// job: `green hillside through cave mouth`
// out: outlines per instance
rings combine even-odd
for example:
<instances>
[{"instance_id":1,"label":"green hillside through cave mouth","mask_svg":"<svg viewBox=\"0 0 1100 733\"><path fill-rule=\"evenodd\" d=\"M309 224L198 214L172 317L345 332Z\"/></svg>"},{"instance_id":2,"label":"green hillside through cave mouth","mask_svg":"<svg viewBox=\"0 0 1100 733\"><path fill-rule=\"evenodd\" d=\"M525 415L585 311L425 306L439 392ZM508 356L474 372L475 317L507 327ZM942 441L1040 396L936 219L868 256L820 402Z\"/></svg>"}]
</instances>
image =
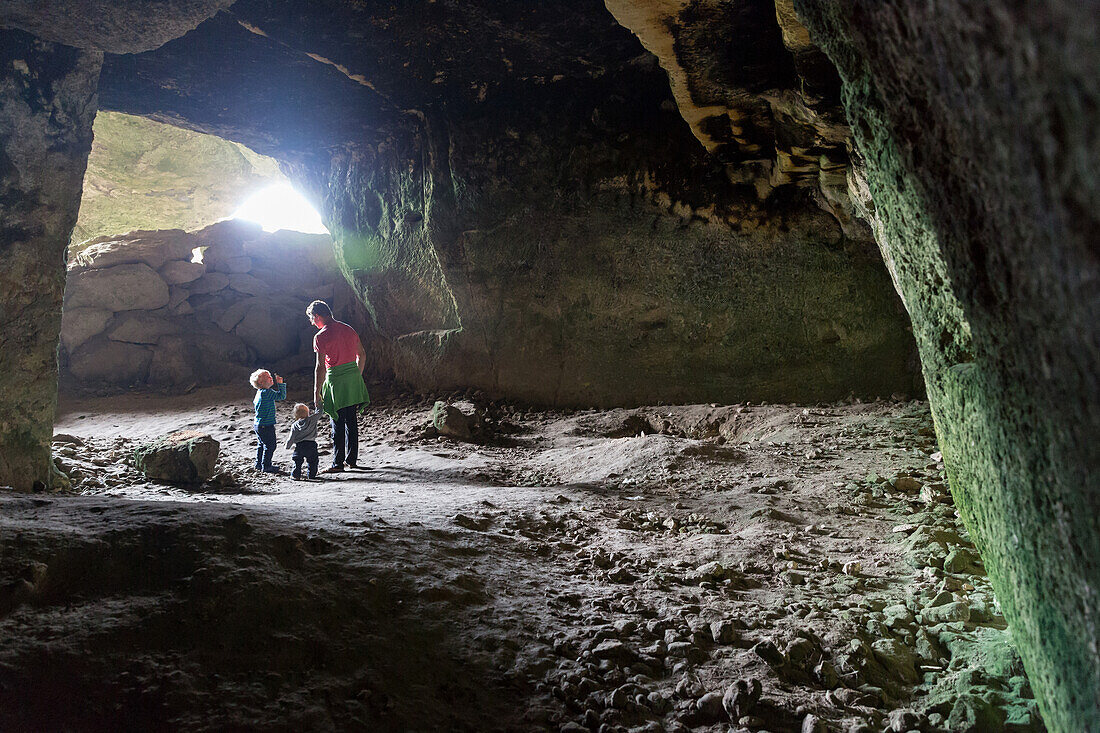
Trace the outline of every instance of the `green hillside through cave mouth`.
<instances>
[{"instance_id":1,"label":"green hillside through cave mouth","mask_svg":"<svg viewBox=\"0 0 1100 733\"><path fill-rule=\"evenodd\" d=\"M245 146L218 137L131 115L102 111L97 114L93 127L94 139L85 176L78 220L73 232L69 252L70 259L84 249L84 243L96 237L119 234L135 230L200 229L233 214L251 195L275 184L288 184L274 159L258 154Z\"/></svg>"}]
</instances>

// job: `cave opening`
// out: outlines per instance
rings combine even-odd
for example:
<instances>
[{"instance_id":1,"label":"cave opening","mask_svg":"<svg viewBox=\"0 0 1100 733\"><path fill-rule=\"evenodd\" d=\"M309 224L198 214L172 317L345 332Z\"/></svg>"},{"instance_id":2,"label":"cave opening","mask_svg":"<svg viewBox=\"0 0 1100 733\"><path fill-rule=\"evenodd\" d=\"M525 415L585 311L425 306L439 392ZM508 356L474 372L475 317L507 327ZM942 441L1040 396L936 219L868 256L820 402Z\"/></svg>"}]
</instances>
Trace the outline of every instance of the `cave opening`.
<instances>
[{"instance_id":1,"label":"cave opening","mask_svg":"<svg viewBox=\"0 0 1100 733\"><path fill-rule=\"evenodd\" d=\"M117 112L99 112L93 126L94 138L83 182L80 210L69 251L60 355L61 399L90 390L120 394L149 388L179 392L210 385L247 381L247 374L262 365L289 374L303 372L313 364L301 348L308 347L312 336L302 314L310 300L320 297L343 306L353 298L332 256L332 239L315 209L287 180L274 160L220 137Z\"/></svg>"},{"instance_id":2,"label":"cave opening","mask_svg":"<svg viewBox=\"0 0 1100 733\"><path fill-rule=\"evenodd\" d=\"M318 213L306 199L288 182L281 182L270 185L251 195L233 214L231 218L254 222L260 225L265 232L274 232L280 230L294 231L309 234L329 234Z\"/></svg>"},{"instance_id":3,"label":"cave opening","mask_svg":"<svg viewBox=\"0 0 1100 733\"><path fill-rule=\"evenodd\" d=\"M88 0L67 11L17 1L0 10L0 298L5 313L0 475L0 567L0 729L744 731L1077 731L1100 727L1097 488L1099 272L1078 219L1098 188L1081 166L1095 125L1094 19L1065 3L1039 20L1017 10L784 0L760 3L555 2L283 3L231 0L178 4L150 20L138 2ZM295 403L332 408L313 436L324 475L290 477ZM283 174L315 205L303 232L277 228L268 216L294 209ZM261 368L283 379L276 395L248 384ZM358 428L358 454L335 443L340 424ZM257 446L273 431L276 466L261 466ZM330 367L312 351L321 325ZM135 142L163 122L158 143Z\"/></svg>"}]
</instances>

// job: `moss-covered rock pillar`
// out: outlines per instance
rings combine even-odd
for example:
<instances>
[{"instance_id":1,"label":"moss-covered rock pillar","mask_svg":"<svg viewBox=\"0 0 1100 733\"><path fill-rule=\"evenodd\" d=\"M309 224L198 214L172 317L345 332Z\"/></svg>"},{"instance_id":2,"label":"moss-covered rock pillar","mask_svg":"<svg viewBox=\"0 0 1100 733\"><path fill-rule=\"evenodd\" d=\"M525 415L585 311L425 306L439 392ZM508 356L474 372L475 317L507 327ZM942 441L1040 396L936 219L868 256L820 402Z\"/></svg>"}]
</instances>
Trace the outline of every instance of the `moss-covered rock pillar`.
<instances>
[{"instance_id":1,"label":"moss-covered rock pillar","mask_svg":"<svg viewBox=\"0 0 1100 733\"><path fill-rule=\"evenodd\" d=\"M796 0L797 11L840 70L844 83L844 102L862 157L880 246L913 322L937 428L957 505L984 558L1051 730L1100 730L1100 250L1096 247L1100 218L1100 149L1099 18L1090 3L881 3L876 0Z\"/></svg>"},{"instance_id":2,"label":"moss-covered rock pillar","mask_svg":"<svg viewBox=\"0 0 1100 733\"><path fill-rule=\"evenodd\" d=\"M52 485L55 479L50 462L50 444L57 392L57 355L65 274L65 250L78 214L82 182L91 143L101 54L44 42L19 30L0 30L0 345L0 485L25 490Z\"/></svg>"}]
</instances>

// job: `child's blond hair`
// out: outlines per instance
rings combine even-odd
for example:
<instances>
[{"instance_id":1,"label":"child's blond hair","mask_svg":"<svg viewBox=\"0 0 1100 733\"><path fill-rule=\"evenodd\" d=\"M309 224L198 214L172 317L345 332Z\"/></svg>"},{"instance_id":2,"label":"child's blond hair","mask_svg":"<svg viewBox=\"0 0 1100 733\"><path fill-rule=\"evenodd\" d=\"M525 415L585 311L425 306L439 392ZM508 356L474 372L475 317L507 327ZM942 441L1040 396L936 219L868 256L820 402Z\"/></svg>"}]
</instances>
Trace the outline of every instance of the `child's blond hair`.
<instances>
[{"instance_id":1,"label":"child's blond hair","mask_svg":"<svg viewBox=\"0 0 1100 733\"><path fill-rule=\"evenodd\" d=\"M294 407L293 414L296 419L301 419L309 416L310 411L309 406L303 403L297 403Z\"/></svg>"},{"instance_id":2,"label":"child's blond hair","mask_svg":"<svg viewBox=\"0 0 1100 733\"><path fill-rule=\"evenodd\" d=\"M270 375L269 371L265 369L258 369L250 375L249 381L252 387L259 389L259 380L261 376L266 374Z\"/></svg>"}]
</instances>

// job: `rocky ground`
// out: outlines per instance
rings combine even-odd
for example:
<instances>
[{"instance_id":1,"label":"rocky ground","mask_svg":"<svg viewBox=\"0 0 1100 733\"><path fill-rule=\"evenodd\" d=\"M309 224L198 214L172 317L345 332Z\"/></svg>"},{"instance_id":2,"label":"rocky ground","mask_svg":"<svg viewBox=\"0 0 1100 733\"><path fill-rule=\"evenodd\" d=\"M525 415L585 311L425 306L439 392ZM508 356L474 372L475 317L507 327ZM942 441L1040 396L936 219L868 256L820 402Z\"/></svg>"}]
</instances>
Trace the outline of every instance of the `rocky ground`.
<instances>
[{"instance_id":1,"label":"rocky ground","mask_svg":"<svg viewBox=\"0 0 1100 733\"><path fill-rule=\"evenodd\" d=\"M545 411L451 395L471 420L472 443L439 436L428 420L433 401L398 395L379 401L361 418L364 469L312 482L253 473L249 393L213 387L183 397L135 396L71 400L61 409L55 445L60 465L73 479L73 493L0 496L0 730L657 730L1039 731L1044 727L979 558L956 519L925 403L652 407L637 410ZM127 462L136 444L180 427L204 429L222 442L221 474L200 487L184 489L147 483Z\"/></svg>"}]
</instances>

